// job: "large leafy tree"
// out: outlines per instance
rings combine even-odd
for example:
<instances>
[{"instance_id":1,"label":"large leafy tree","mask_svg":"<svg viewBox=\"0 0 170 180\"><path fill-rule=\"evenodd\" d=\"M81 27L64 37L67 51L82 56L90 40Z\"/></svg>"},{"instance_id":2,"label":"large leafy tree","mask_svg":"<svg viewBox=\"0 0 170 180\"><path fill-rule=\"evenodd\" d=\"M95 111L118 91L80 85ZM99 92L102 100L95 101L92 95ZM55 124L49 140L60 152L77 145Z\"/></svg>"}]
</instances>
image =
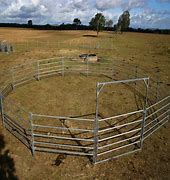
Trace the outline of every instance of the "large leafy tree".
<instances>
[{"instance_id":1,"label":"large leafy tree","mask_svg":"<svg viewBox=\"0 0 170 180\"><path fill-rule=\"evenodd\" d=\"M101 30L102 31L105 25L106 21L106 19L102 13L98 13L94 16L96 17L93 17L89 23L90 26L94 28L93 29L97 31L97 36Z\"/></svg>"},{"instance_id":2,"label":"large leafy tree","mask_svg":"<svg viewBox=\"0 0 170 180\"><path fill-rule=\"evenodd\" d=\"M32 20L28 20L28 25L31 26L32 26L33 22L32 24Z\"/></svg>"},{"instance_id":3,"label":"large leafy tree","mask_svg":"<svg viewBox=\"0 0 170 180\"><path fill-rule=\"evenodd\" d=\"M73 20L73 24L75 24L77 26L81 25L81 23L80 19L76 18Z\"/></svg>"},{"instance_id":4,"label":"large leafy tree","mask_svg":"<svg viewBox=\"0 0 170 180\"><path fill-rule=\"evenodd\" d=\"M73 24L76 26L76 30L79 28L77 27L81 25L81 23L80 19L76 18L73 20Z\"/></svg>"},{"instance_id":5,"label":"large leafy tree","mask_svg":"<svg viewBox=\"0 0 170 180\"><path fill-rule=\"evenodd\" d=\"M106 23L106 27L113 27L113 22L110 18L110 20L107 20Z\"/></svg>"},{"instance_id":6,"label":"large leafy tree","mask_svg":"<svg viewBox=\"0 0 170 180\"><path fill-rule=\"evenodd\" d=\"M130 15L129 11L124 11L122 15L120 16L118 20L117 26L116 30L117 28L117 31L123 31L127 30L130 24Z\"/></svg>"}]
</instances>

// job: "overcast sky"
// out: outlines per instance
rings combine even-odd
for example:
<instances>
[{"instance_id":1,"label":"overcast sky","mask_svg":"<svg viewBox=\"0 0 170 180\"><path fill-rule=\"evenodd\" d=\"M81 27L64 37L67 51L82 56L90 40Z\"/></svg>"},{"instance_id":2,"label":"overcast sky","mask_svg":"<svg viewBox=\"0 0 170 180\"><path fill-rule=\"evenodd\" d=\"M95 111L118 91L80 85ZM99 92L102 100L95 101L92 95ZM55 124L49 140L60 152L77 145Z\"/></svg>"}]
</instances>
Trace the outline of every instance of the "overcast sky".
<instances>
[{"instance_id":1,"label":"overcast sky","mask_svg":"<svg viewBox=\"0 0 170 180\"><path fill-rule=\"evenodd\" d=\"M129 10L131 15L131 27L152 28L170 28L170 0L0 0L0 22L25 23L30 19L32 19L34 24L51 24L72 23L74 18L80 18L83 24L88 24L91 18L98 12L102 12L107 19L112 19L115 25L120 14L125 10Z\"/></svg>"}]
</instances>

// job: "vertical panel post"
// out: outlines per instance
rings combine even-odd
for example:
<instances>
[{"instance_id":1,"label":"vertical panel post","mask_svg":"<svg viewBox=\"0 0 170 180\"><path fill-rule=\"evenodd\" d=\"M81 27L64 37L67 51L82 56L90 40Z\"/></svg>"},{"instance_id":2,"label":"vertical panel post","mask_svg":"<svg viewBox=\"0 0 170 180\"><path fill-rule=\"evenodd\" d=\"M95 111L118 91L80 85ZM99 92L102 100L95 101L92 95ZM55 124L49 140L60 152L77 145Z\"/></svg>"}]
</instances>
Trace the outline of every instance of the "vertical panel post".
<instances>
[{"instance_id":1,"label":"vertical panel post","mask_svg":"<svg viewBox=\"0 0 170 180\"><path fill-rule=\"evenodd\" d=\"M30 124L31 140L31 150L33 157L35 153L34 140L34 131L32 123L33 124L32 120L33 122L33 116L31 112L30 114L29 122Z\"/></svg>"},{"instance_id":2,"label":"vertical panel post","mask_svg":"<svg viewBox=\"0 0 170 180\"><path fill-rule=\"evenodd\" d=\"M5 128L4 117L4 112L3 101L3 97L0 93L0 104L1 116L3 125Z\"/></svg>"},{"instance_id":3,"label":"vertical panel post","mask_svg":"<svg viewBox=\"0 0 170 180\"><path fill-rule=\"evenodd\" d=\"M141 135L140 144L140 148L142 148L144 139L145 125L145 123L147 115L148 100L148 96L149 84L149 79L146 80L146 78L144 81L146 89L145 102L143 112L143 119L142 124Z\"/></svg>"},{"instance_id":4,"label":"vertical panel post","mask_svg":"<svg viewBox=\"0 0 170 180\"><path fill-rule=\"evenodd\" d=\"M99 106L99 86L97 82L96 89L96 114L94 122L94 144L93 159L93 160L94 165L97 161L98 146L98 131L99 127L98 120Z\"/></svg>"}]
</instances>

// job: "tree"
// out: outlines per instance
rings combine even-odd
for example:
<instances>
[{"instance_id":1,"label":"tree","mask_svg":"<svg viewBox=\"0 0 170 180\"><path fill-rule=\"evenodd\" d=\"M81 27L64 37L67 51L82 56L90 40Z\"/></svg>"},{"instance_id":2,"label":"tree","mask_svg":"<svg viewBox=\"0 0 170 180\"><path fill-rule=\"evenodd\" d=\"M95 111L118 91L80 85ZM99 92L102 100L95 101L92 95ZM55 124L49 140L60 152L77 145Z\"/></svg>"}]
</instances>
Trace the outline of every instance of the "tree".
<instances>
[{"instance_id":1,"label":"tree","mask_svg":"<svg viewBox=\"0 0 170 180\"><path fill-rule=\"evenodd\" d=\"M81 23L80 19L76 18L73 20L73 24L76 26L76 30L79 28L77 27L81 25Z\"/></svg>"},{"instance_id":2,"label":"tree","mask_svg":"<svg viewBox=\"0 0 170 180\"><path fill-rule=\"evenodd\" d=\"M110 18L110 20L106 21L106 27L113 27L113 22Z\"/></svg>"},{"instance_id":3,"label":"tree","mask_svg":"<svg viewBox=\"0 0 170 180\"><path fill-rule=\"evenodd\" d=\"M93 17L89 23L90 26L94 28L93 29L97 31L97 36L101 30L102 31L105 25L106 21L106 20L103 14L102 13L98 13L94 16L96 17Z\"/></svg>"},{"instance_id":4,"label":"tree","mask_svg":"<svg viewBox=\"0 0 170 180\"><path fill-rule=\"evenodd\" d=\"M77 26L81 25L81 23L80 19L76 18L73 20L73 24L75 24Z\"/></svg>"},{"instance_id":5,"label":"tree","mask_svg":"<svg viewBox=\"0 0 170 180\"><path fill-rule=\"evenodd\" d=\"M28 25L31 26L32 26L33 22L32 24L32 20L28 20Z\"/></svg>"},{"instance_id":6,"label":"tree","mask_svg":"<svg viewBox=\"0 0 170 180\"><path fill-rule=\"evenodd\" d=\"M130 24L130 15L129 11L124 11L122 15L119 17L118 22L116 28L117 31L121 30L119 31L123 31L127 30Z\"/></svg>"}]
</instances>

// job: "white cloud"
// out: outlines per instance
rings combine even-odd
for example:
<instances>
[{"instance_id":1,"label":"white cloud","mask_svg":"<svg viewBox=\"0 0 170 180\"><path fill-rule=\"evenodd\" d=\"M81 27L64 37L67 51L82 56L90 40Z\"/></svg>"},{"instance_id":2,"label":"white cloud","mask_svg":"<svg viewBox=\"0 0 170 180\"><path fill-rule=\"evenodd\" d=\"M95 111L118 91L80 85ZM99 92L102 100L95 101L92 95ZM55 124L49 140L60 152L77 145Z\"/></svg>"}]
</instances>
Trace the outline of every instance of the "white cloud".
<instances>
[{"instance_id":1,"label":"white cloud","mask_svg":"<svg viewBox=\"0 0 170 180\"><path fill-rule=\"evenodd\" d=\"M35 6L37 6L40 2L40 0L31 0L32 4Z\"/></svg>"},{"instance_id":2,"label":"white cloud","mask_svg":"<svg viewBox=\"0 0 170 180\"><path fill-rule=\"evenodd\" d=\"M133 14L131 18L132 24L134 27L151 28L161 28L163 29L170 28L170 11L165 11L167 10L162 11L151 9L146 9L142 11L143 12Z\"/></svg>"},{"instance_id":3,"label":"white cloud","mask_svg":"<svg viewBox=\"0 0 170 180\"><path fill-rule=\"evenodd\" d=\"M8 3L6 9L1 13L0 14L1 16L0 21L1 19L2 18L12 22L19 19L20 21L20 22L24 23L25 22L26 24L27 19L32 18L32 19L41 18L43 15L44 17L47 10L44 5L38 4L41 2L38 0L32 0L30 1L26 0L24 1L20 0L16 0L14 1L8 1Z\"/></svg>"},{"instance_id":4,"label":"white cloud","mask_svg":"<svg viewBox=\"0 0 170 180\"><path fill-rule=\"evenodd\" d=\"M122 8L124 10L135 8L140 8L146 6L148 1L146 0L124 0L126 1L120 0L100 0L96 1L96 8L100 10L104 10L112 8Z\"/></svg>"},{"instance_id":5,"label":"white cloud","mask_svg":"<svg viewBox=\"0 0 170 180\"><path fill-rule=\"evenodd\" d=\"M122 12L122 11L126 10L130 10L131 18L131 22L132 26L158 26L162 27L161 19L163 23L170 18L170 12L167 7L167 10L149 9L149 5L148 0L56 0L58 1L52 0L0 0L0 22L8 22L27 23L27 19L32 19L34 24L36 23L41 24L45 24L49 23L54 24L59 23L57 24L64 23L72 23L74 18L80 18L83 24L87 24L94 15L98 12L102 11L104 15L105 15L107 19L112 19L115 24L118 18ZM166 3L170 2L170 0L151 0L159 3ZM167 27L170 25L166 23L165 26Z\"/></svg>"},{"instance_id":6,"label":"white cloud","mask_svg":"<svg viewBox=\"0 0 170 180\"><path fill-rule=\"evenodd\" d=\"M120 0L108 0L102 1L104 0L99 0L97 1L96 2L96 8L100 10L104 10L112 8L121 7L122 3L122 1Z\"/></svg>"}]
</instances>

